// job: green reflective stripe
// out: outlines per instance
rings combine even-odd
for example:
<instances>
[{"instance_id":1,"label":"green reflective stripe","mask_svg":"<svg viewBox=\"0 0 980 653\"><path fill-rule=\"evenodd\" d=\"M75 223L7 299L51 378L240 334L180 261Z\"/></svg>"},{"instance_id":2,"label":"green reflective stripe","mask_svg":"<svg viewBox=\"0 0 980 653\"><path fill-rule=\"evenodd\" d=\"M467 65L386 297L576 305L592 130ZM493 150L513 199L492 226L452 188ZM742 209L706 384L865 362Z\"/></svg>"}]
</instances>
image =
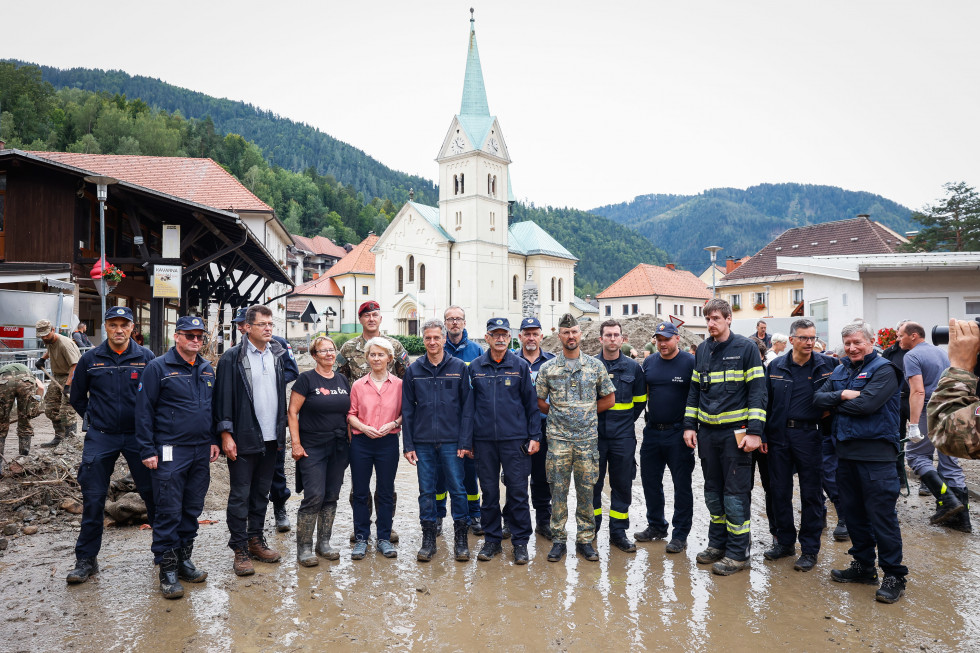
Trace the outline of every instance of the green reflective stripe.
<instances>
[{"instance_id":1,"label":"green reflective stripe","mask_svg":"<svg viewBox=\"0 0 980 653\"><path fill-rule=\"evenodd\" d=\"M700 382L701 376L695 369L693 372L692 370L692 381L696 382Z\"/></svg>"},{"instance_id":2,"label":"green reflective stripe","mask_svg":"<svg viewBox=\"0 0 980 653\"><path fill-rule=\"evenodd\" d=\"M699 422L700 421L704 423L714 425L747 420L748 416L748 409L742 409L733 411L729 411L718 414L710 414L697 408Z\"/></svg>"},{"instance_id":3,"label":"green reflective stripe","mask_svg":"<svg viewBox=\"0 0 980 653\"><path fill-rule=\"evenodd\" d=\"M731 523L726 520L727 530L730 534L737 535L745 534L750 532L750 527L751 521L746 521L740 525Z\"/></svg>"},{"instance_id":4,"label":"green reflective stripe","mask_svg":"<svg viewBox=\"0 0 980 653\"><path fill-rule=\"evenodd\" d=\"M726 523L726 515L710 515L711 523L721 524Z\"/></svg>"},{"instance_id":5,"label":"green reflective stripe","mask_svg":"<svg viewBox=\"0 0 980 653\"><path fill-rule=\"evenodd\" d=\"M616 403L608 410L617 410L619 411L630 410L634 407L634 403L632 401L628 403Z\"/></svg>"},{"instance_id":6,"label":"green reflective stripe","mask_svg":"<svg viewBox=\"0 0 980 653\"><path fill-rule=\"evenodd\" d=\"M468 494L467 496L467 500L470 501L478 501L480 498L480 494L476 494L474 495Z\"/></svg>"},{"instance_id":7,"label":"green reflective stripe","mask_svg":"<svg viewBox=\"0 0 980 653\"><path fill-rule=\"evenodd\" d=\"M697 408L689 406L685 408L685 417L690 417L697 418L699 412Z\"/></svg>"},{"instance_id":8,"label":"green reflective stripe","mask_svg":"<svg viewBox=\"0 0 980 653\"><path fill-rule=\"evenodd\" d=\"M620 519L624 520L629 518L628 513L624 513L615 511L610 509L609 513L610 519Z\"/></svg>"},{"instance_id":9,"label":"green reflective stripe","mask_svg":"<svg viewBox=\"0 0 980 653\"><path fill-rule=\"evenodd\" d=\"M436 495L436 499L437 501L441 501L446 499L448 495L448 491L443 493L437 493Z\"/></svg>"},{"instance_id":10,"label":"green reflective stripe","mask_svg":"<svg viewBox=\"0 0 980 653\"><path fill-rule=\"evenodd\" d=\"M601 516L602 514L602 509L601 507L599 508L594 509L594 515L597 516Z\"/></svg>"},{"instance_id":11,"label":"green reflective stripe","mask_svg":"<svg viewBox=\"0 0 980 653\"><path fill-rule=\"evenodd\" d=\"M639 396L635 396L633 397L633 401L634 403L638 403L647 401L647 395L646 394Z\"/></svg>"},{"instance_id":12,"label":"green reflective stripe","mask_svg":"<svg viewBox=\"0 0 980 653\"><path fill-rule=\"evenodd\" d=\"M751 368L745 372L744 378L746 382L751 381L755 379L764 377L764 369L760 365L755 367Z\"/></svg>"},{"instance_id":13,"label":"green reflective stripe","mask_svg":"<svg viewBox=\"0 0 980 653\"><path fill-rule=\"evenodd\" d=\"M765 422L767 414L764 409L748 409L748 419L756 420Z\"/></svg>"}]
</instances>

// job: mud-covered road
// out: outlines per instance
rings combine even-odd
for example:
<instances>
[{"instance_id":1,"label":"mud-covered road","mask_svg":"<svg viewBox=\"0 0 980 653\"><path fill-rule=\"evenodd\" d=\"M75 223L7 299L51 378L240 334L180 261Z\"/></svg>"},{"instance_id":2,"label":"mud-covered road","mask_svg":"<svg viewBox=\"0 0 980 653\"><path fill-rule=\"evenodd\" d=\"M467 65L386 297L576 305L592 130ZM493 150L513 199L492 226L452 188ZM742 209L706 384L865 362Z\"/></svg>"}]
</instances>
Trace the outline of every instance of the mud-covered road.
<instances>
[{"instance_id":1,"label":"mud-covered road","mask_svg":"<svg viewBox=\"0 0 980 653\"><path fill-rule=\"evenodd\" d=\"M296 566L293 533L275 534L269 515L268 542L285 554L281 565L256 564L256 575L240 579L232 573L222 496L209 496L206 518L219 523L202 526L195 550L196 563L211 574L204 585L187 584L184 599L170 602L160 596L149 550L151 532L133 527L107 529L100 558L101 574L83 585L67 587L63 578L73 565L74 528L58 531L54 523L41 525L38 534L13 538L0 561L0 649L7 651L148 651L447 650L499 649L513 651L662 650L899 651L908 650L967 651L980 648L980 536L949 531L926 523L933 500L913 495L898 502L907 563L911 571L906 596L894 606L874 602L874 587L836 584L829 579L830 569L848 565L847 543L835 543L826 531L817 567L808 574L793 571L793 557L770 563L761 556L769 541L760 485L754 495L752 569L731 577L717 577L693 560L706 541L707 513L700 499L700 470L695 471L696 521L686 553L667 556L663 541L640 545L635 555L610 549L605 529L599 538L600 562L590 563L572 555L556 565L544 559L550 545L538 536L530 542L531 563L525 568L512 564L510 542L504 544L505 556L479 563L474 552L483 539L470 536L471 562L454 562L442 537L434 560L427 564L414 560L420 541L414 469L402 460L397 481L399 497L395 525L401 537L398 560L384 559L371 548L364 561L349 560L351 519L345 483L333 542L342 546L341 560L309 569ZM643 493L637 478L631 512L636 529L643 527ZM287 504L293 519L300 500L296 496Z\"/></svg>"}]
</instances>

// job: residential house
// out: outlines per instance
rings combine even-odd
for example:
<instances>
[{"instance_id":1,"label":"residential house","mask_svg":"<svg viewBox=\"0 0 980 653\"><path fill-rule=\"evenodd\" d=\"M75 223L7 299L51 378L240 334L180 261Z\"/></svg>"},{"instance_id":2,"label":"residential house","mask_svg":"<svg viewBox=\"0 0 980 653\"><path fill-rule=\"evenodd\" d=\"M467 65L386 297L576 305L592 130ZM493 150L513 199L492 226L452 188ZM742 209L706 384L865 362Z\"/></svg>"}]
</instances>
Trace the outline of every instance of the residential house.
<instances>
[{"instance_id":1,"label":"residential house","mask_svg":"<svg viewBox=\"0 0 980 653\"><path fill-rule=\"evenodd\" d=\"M310 322L300 323L291 317L288 325L290 337L304 335L309 332L325 331L334 332L341 330L341 319L343 292L333 277L324 275L296 287L293 294L289 295L289 302L297 302L304 303L301 309L298 303L293 304L294 310L301 311L300 315L304 314L308 307L305 303L312 304L314 314L320 319ZM287 301L287 312L292 312Z\"/></svg>"},{"instance_id":2,"label":"residential house","mask_svg":"<svg viewBox=\"0 0 980 653\"><path fill-rule=\"evenodd\" d=\"M650 315L664 322L672 317L684 322L685 327L702 336L707 335L702 311L704 303L712 297L707 285L691 272L677 269L672 263L664 267L648 264L639 264L596 296L599 301L599 319L630 317L640 315Z\"/></svg>"},{"instance_id":3,"label":"residential house","mask_svg":"<svg viewBox=\"0 0 980 653\"><path fill-rule=\"evenodd\" d=\"M359 333L362 329L358 320L357 309L362 303L371 299L377 300L375 281L375 254L371 251L380 238L372 233L348 253L336 264L327 271L326 276L333 280L340 292L339 331L347 333ZM383 322L381 327L383 332L395 332L392 324ZM424 267L422 271L423 285L425 272ZM382 302L382 311L386 310Z\"/></svg>"},{"instance_id":4,"label":"residential house","mask_svg":"<svg viewBox=\"0 0 980 653\"><path fill-rule=\"evenodd\" d=\"M294 245L288 249L287 260L290 274L297 286L310 281L320 276L347 254L347 249L336 244L329 239L321 236L307 237L291 234Z\"/></svg>"}]
</instances>

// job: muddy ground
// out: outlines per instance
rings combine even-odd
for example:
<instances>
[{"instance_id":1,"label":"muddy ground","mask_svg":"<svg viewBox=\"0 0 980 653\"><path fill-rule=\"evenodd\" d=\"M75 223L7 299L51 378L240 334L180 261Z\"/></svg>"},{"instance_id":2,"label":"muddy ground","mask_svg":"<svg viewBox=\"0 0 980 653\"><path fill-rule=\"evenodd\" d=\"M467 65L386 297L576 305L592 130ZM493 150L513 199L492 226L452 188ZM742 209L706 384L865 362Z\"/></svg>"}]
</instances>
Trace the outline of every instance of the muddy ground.
<instances>
[{"instance_id":1,"label":"muddy ground","mask_svg":"<svg viewBox=\"0 0 980 653\"><path fill-rule=\"evenodd\" d=\"M72 567L78 518L59 510L32 535L12 534L0 560L0 649L7 651L171 651L426 650L503 649L516 651L656 650L934 651L976 650L980 643L980 551L977 534L967 535L928 525L932 499L902 496L898 506L910 575L907 595L894 606L874 602L874 587L832 583L829 570L848 565L847 543L834 543L827 531L816 570L805 574L793 571L793 558L768 563L761 553L770 544L760 485L754 494L752 569L725 579L696 564L693 556L706 542L707 513L696 489L695 524L686 553L666 555L663 541L640 545L635 555L610 549L605 529L598 539L601 560L594 564L571 556L556 564L544 560L550 544L537 536L530 542L531 563L524 568L512 564L510 543L504 543L505 556L484 564L474 555L483 538L470 536L471 562L454 562L442 537L432 563L418 563L414 555L420 543L414 469L403 461L396 478L399 497L395 525L402 537L396 561L379 556L372 545L364 561L349 560L351 517L345 485L333 542L342 548L341 560L310 569L296 566L294 533L275 534L269 515L268 543L284 553L282 564L256 564L257 574L241 579L232 574L223 509L227 488L226 465L213 465L214 480L203 517L219 523L201 526L194 560L211 575L203 585L185 584L185 599L169 602L160 596L149 550L151 531L132 526L107 528L100 558L101 574L83 585L67 587L63 578ZM644 527L643 494L637 477L631 511L635 530ZM37 443L50 439L50 424L43 417L36 419ZM301 497L294 496L287 505L293 519ZM972 483L979 480L977 463L968 463ZM13 431L6 445L8 458L15 450ZM695 488L701 487L700 469L695 471Z\"/></svg>"}]
</instances>

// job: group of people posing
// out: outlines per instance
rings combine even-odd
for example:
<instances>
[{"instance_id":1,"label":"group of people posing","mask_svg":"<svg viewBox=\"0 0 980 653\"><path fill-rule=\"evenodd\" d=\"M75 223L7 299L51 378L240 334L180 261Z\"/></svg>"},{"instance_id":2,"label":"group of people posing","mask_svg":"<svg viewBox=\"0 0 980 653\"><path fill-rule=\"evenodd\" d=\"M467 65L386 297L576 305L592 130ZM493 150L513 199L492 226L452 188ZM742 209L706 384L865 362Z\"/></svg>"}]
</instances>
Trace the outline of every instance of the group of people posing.
<instances>
[{"instance_id":1,"label":"group of people posing","mask_svg":"<svg viewBox=\"0 0 980 653\"><path fill-rule=\"evenodd\" d=\"M283 469L287 431L301 500L296 517L297 561L305 567L340 558L330 539L346 468L351 467L352 559L366 557L374 512L375 550L388 559L398 555L393 527L396 470L402 457L417 469L421 542L416 559L426 562L434 557L449 503L455 560L469 560L469 532L485 536L477 558L487 562L502 552L502 540L511 538L515 564L528 564L528 541L534 531L553 543L546 559L555 563L565 557L569 484L576 483L575 552L588 561L600 559L593 544L603 521L602 490L609 477L609 543L626 553L637 550L627 533L636 465L636 419L645 416L639 466L646 503L645 528L633 534L637 541L667 540L667 553L684 552L693 521L692 474L697 450L704 478L704 499L710 515L707 546L695 559L723 576L749 566L752 490L755 465L761 462L773 545L764 558L774 560L795 555L797 538L802 550L794 568L807 572L815 566L826 521L824 490L838 508L838 539L851 539L851 567L830 572L836 581L878 584L876 561L886 575L875 597L884 603L898 600L905 588L901 535L895 511L900 482L896 464L901 440L900 372L876 352L871 327L858 321L842 331L846 358L840 361L814 352L815 326L804 318L793 323L787 352L764 367L757 344L730 331L731 306L716 298L703 308L709 335L693 355L681 349L676 327L660 323L654 337L657 351L640 364L620 352L625 334L615 319L600 324L601 353L594 357L581 353L582 329L568 313L559 322L560 353L542 351L542 328L536 317L525 318L519 328L520 349L510 350L511 326L506 318L491 318L486 326L487 351L469 339L463 309L455 305L420 327L426 354L411 363L400 342L382 335L380 305L368 300L357 310L363 333L338 347L330 337L316 337L309 348L316 368L299 374L288 346L273 338L272 311L260 305L236 315L243 339L223 354L215 370L199 353L206 329L202 317L179 317L172 348L159 358L129 339L134 320L128 308L111 308L105 317L107 340L82 356L69 383L72 406L90 422L79 476L85 508L69 583L83 582L97 571L108 477L120 452L126 457L153 527L152 549L164 597L182 597L181 581L202 582L208 575L190 559L213 463L224 454L231 474L226 518L235 574L254 574L253 562L278 563L282 554L269 547L263 533L270 497L280 532L291 528L283 503L288 496ZM948 523L964 512L965 499L942 484L935 523ZM672 522L665 519L664 469L670 468L674 492ZM803 517L798 532L794 524L792 477L798 474Z\"/></svg>"}]
</instances>

